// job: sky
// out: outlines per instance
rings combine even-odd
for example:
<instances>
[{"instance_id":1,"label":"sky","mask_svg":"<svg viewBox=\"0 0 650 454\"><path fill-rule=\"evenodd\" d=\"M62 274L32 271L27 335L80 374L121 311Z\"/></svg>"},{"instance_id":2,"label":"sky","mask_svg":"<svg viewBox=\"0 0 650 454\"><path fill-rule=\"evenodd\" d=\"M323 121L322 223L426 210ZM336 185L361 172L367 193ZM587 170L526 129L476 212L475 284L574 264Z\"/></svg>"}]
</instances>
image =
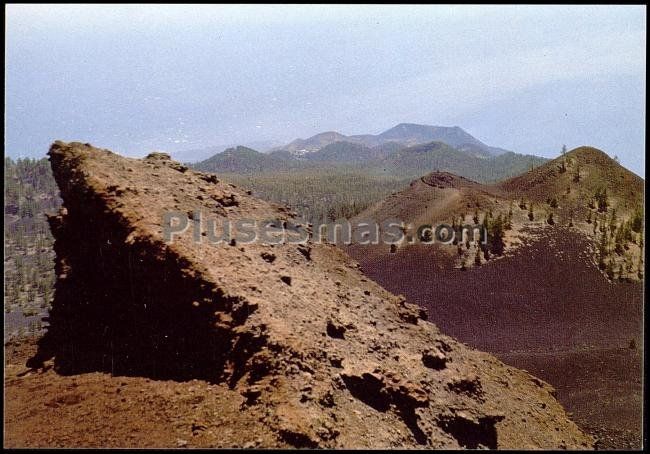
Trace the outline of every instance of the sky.
<instances>
[{"instance_id":1,"label":"sky","mask_svg":"<svg viewBox=\"0 0 650 454\"><path fill-rule=\"evenodd\" d=\"M126 155L141 156L155 149L172 152L232 144L280 144L333 129L344 134L377 134L401 122L460 127L489 145L555 158L564 143L569 149L583 145L599 147L636 173L644 177L645 129L646 6L410 6L148 5L6 5L5 152L11 156L43 156L54 139L88 142Z\"/></svg>"}]
</instances>

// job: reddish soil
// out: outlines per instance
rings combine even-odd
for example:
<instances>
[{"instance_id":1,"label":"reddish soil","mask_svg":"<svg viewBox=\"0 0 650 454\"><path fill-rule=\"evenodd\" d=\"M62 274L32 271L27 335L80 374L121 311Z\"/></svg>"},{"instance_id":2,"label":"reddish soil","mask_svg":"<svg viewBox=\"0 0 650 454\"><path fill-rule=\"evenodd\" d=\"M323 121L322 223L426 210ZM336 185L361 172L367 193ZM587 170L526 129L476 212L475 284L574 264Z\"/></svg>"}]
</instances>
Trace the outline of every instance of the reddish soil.
<instances>
[{"instance_id":1,"label":"reddish soil","mask_svg":"<svg viewBox=\"0 0 650 454\"><path fill-rule=\"evenodd\" d=\"M642 432L641 417L643 404L642 367L642 351L625 348L601 349L579 350L543 353L522 352L496 355L505 362L527 370L554 385L557 390L557 397L572 414L572 419L582 428L596 438L596 449L641 449Z\"/></svg>"},{"instance_id":2,"label":"reddish soil","mask_svg":"<svg viewBox=\"0 0 650 454\"><path fill-rule=\"evenodd\" d=\"M581 427L599 438L598 446L605 448L639 447L641 443L641 354L628 348L633 338L637 347L642 345L643 312L642 284L637 282L609 282L592 261L591 244L583 234L574 230L557 227L544 229L540 237L525 244L506 257L463 271L452 268L451 255L437 246L418 245L400 248L395 254L365 254L362 247L356 246L349 250L359 260L366 274L393 292L401 294L427 308L432 321L445 331L471 346L494 353L505 361L541 377L557 388L559 401L573 414Z\"/></svg>"},{"instance_id":3,"label":"reddish soil","mask_svg":"<svg viewBox=\"0 0 650 454\"><path fill-rule=\"evenodd\" d=\"M236 391L201 380L154 380L144 377L113 376L99 372L86 373L69 376L60 375L50 366L38 371L31 370L23 364L36 353L35 339L24 339L22 343L6 345L4 435L4 448L100 448L227 447L292 446L277 439L276 435L260 422L264 414L253 411L242 411L247 399Z\"/></svg>"}]
</instances>

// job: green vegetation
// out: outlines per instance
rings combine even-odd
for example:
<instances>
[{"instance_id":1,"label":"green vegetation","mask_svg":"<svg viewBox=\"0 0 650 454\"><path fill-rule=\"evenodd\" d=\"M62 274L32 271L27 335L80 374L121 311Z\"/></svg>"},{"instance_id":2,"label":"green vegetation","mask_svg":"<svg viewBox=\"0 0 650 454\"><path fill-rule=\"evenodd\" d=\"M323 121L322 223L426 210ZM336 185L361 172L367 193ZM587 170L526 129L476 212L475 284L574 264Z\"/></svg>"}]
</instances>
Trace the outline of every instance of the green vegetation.
<instances>
[{"instance_id":1,"label":"green vegetation","mask_svg":"<svg viewBox=\"0 0 650 454\"><path fill-rule=\"evenodd\" d=\"M506 227L506 223L503 219L501 213L497 217L492 219L488 224L488 244L487 246L492 254L499 256L502 255L505 247L504 238Z\"/></svg>"},{"instance_id":2,"label":"green vegetation","mask_svg":"<svg viewBox=\"0 0 650 454\"><path fill-rule=\"evenodd\" d=\"M597 189L594 197L596 202L596 206L599 213L606 212L608 207L607 190L606 188L602 189Z\"/></svg>"},{"instance_id":3,"label":"green vegetation","mask_svg":"<svg viewBox=\"0 0 650 454\"><path fill-rule=\"evenodd\" d=\"M573 177L573 180L571 180L575 183L578 183L580 180L580 166L576 166Z\"/></svg>"},{"instance_id":4,"label":"green vegetation","mask_svg":"<svg viewBox=\"0 0 650 454\"><path fill-rule=\"evenodd\" d=\"M307 221L312 223L320 221L353 217L373 204L408 185L411 179L388 176L369 175L355 170L336 169L328 172L304 169L300 171L288 172L266 172L254 174L238 174L234 173L220 174L223 179L236 185L252 190L254 195L267 200L288 205Z\"/></svg>"},{"instance_id":5,"label":"green vegetation","mask_svg":"<svg viewBox=\"0 0 650 454\"><path fill-rule=\"evenodd\" d=\"M627 280L635 276L639 279L643 279L643 268L642 257L643 253L642 234L636 235L633 228L643 228L638 225L642 224L643 212L641 206L634 209L631 216L625 219L620 219L616 208L610 210L609 219L605 213L598 215L599 210L594 206L591 210L595 210L593 224L594 224L593 233L594 237L598 238L597 255L598 268L603 271L609 279ZM634 262L634 256L636 248L632 248L633 244L638 246L639 259L635 271ZM591 212L589 212L588 221L591 220ZM600 196L605 192L598 190ZM596 237L600 230L600 238Z\"/></svg>"},{"instance_id":6,"label":"green vegetation","mask_svg":"<svg viewBox=\"0 0 650 454\"><path fill-rule=\"evenodd\" d=\"M4 216L5 238L5 298L4 309L6 313L21 311L25 317L46 312L53 294L54 277L54 263L53 240L45 214L55 212L61 204L58 194L58 189L51 173L49 162L45 159L19 159L15 161L7 157L5 161L5 212Z\"/></svg>"},{"instance_id":7,"label":"green vegetation","mask_svg":"<svg viewBox=\"0 0 650 454\"><path fill-rule=\"evenodd\" d=\"M631 221L630 224L630 229L635 232L638 233L642 231L643 227L643 211L641 207L638 207L635 211Z\"/></svg>"}]
</instances>

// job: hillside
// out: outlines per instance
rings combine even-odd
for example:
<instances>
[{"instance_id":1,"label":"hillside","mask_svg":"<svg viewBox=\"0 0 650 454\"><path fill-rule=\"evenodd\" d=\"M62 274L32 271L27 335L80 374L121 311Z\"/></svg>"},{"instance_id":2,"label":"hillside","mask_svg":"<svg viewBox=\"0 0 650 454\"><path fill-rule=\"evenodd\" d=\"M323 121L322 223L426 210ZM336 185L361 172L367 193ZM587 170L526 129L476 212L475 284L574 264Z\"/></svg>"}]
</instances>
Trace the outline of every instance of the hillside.
<instances>
[{"instance_id":1,"label":"hillside","mask_svg":"<svg viewBox=\"0 0 650 454\"><path fill-rule=\"evenodd\" d=\"M407 225L406 234L415 237L418 225L486 225L489 243L482 245L466 237L447 245L405 241L393 252L385 245L367 246L353 245L345 249L360 262L365 273L392 292L401 293L437 315L436 322L445 330L470 345L496 354L503 360L543 376L558 388L558 398L574 413L580 425L598 438L598 446L605 448L639 447L641 442L641 353L637 348L643 341L643 180L597 149L581 147L526 173L500 183L486 185L444 172L435 172L412 182L408 187L359 214L356 219L400 219Z\"/></svg>"},{"instance_id":2,"label":"hillside","mask_svg":"<svg viewBox=\"0 0 650 454\"><path fill-rule=\"evenodd\" d=\"M370 208L359 216L383 219L394 217L414 226L427 222L474 224L473 219L504 222L507 218L510 225L504 238L506 249L518 246L517 237L522 229L534 227L568 226L581 232L599 245L594 258L608 263L626 279L638 279L641 252L643 212L643 180L620 165L601 151L591 148L581 147L518 176L498 183L486 184L475 183L465 175L455 175L444 168L412 182L407 188ZM427 165L443 163L447 160L457 166L465 164L453 150L443 144L408 148L389 158L406 168L423 168ZM473 248L458 253L457 264L464 259L470 267ZM451 173L451 179L441 177ZM454 256L457 251L449 249Z\"/></svg>"},{"instance_id":3,"label":"hillside","mask_svg":"<svg viewBox=\"0 0 650 454\"><path fill-rule=\"evenodd\" d=\"M606 195L608 206L601 209L600 214L616 209L619 215L627 216L632 215L634 210L642 206L644 185L643 179L626 169L602 151L591 147L579 147L531 171L500 183L497 187L515 196L525 197L535 202L544 202L550 196L554 196L563 202L558 208L563 215L568 215L570 210L576 210L576 216L587 216L590 202L595 203L595 195L600 190L608 190Z\"/></svg>"},{"instance_id":4,"label":"hillside","mask_svg":"<svg viewBox=\"0 0 650 454\"><path fill-rule=\"evenodd\" d=\"M357 164L364 164L385 156L390 152L390 149L386 151L382 148L377 147L371 148L362 144L343 141L329 144L318 150L305 155L305 159L311 162L321 162L335 164L346 164L350 165Z\"/></svg>"},{"instance_id":5,"label":"hillside","mask_svg":"<svg viewBox=\"0 0 650 454\"><path fill-rule=\"evenodd\" d=\"M51 221L56 240L58 283L48 331L26 371L12 354L7 369L6 406L11 409L5 430L6 446L235 446L280 447L589 448L593 442L569 420L546 383L442 334L420 309L363 277L356 264L332 245L311 243L305 245L226 242L215 244L196 242L190 228L170 242L162 238L164 212L200 212L204 219L235 221L245 219L291 221L288 210L256 199L211 175L192 171L159 153L142 160L128 159L84 144L55 142L50 151L52 167L64 201L64 210Z\"/></svg>"},{"instance_id":6,"label":"hillside","mask_svg":"<svg viewBox=\"0 0 650 454\"><path fill-rule=\"evenodd\" d=\"M442 142L433 142L400 149L390 154L379 162L369 164L369 168L376 167L383 171L394 175L415 177L423 175L431 171L444 171L482 182L496 181L519 174L544 163L547 159L534 156L516 154L511 152L492 157L480 157L452 147Z\"/></svg>"}]
</instances>

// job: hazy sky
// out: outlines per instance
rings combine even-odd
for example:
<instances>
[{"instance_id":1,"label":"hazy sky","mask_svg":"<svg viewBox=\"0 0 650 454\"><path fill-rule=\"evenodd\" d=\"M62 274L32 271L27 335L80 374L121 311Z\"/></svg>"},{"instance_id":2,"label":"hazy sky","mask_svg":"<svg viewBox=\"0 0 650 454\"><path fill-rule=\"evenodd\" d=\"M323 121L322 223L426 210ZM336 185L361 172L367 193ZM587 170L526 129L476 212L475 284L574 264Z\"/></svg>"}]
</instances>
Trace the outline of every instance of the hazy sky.
<instances>
[{"instance_id":1,"label":"hazy sky","mask_svg":"<svg viewBox=\"0 0 650 454\"><path fill-rule=\"evenodd\" d=\"M524 153L555 157L564 143L570 148L588 143L620 157L622 163L642 176L644 163L646 10L644 6L601 7L565 6L155 6L11 6L6 6L6 152L10 155L42 156L54 139L84 141L130 155L141 155L153 149L176 151L215 145L264 141L284 142L333 129L345 134L378 133L402 122L462 127L485 143Z\"/></svg>"}]
</instances>

